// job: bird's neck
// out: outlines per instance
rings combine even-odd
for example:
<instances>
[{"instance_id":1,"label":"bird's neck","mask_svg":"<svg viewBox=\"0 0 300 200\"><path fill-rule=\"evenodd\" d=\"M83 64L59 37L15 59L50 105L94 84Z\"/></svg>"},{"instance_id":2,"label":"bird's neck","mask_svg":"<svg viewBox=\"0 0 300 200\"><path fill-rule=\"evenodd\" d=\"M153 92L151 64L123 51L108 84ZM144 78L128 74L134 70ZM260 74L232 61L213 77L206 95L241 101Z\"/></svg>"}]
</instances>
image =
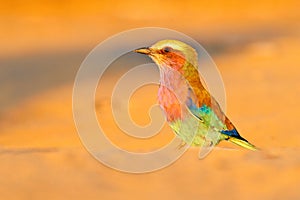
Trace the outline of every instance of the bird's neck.
<instances>
[{"instance_id":1,"label":"bird's neck","mask_svg":"<svg viewBox=\"0 0 300 200\"><path fill-rule=\"evenodd\" d=\"M182 74L175 70L169 67L162 67L164 68L160 68L160 86L158 92L158 101L161 107L164 112L168 122L172 122L177 120L183 118L183 113L184 105L188 96L188 85L185 79L182 75Z\"/></svg>"},{"instance_id":2,"label":"bird's neck","mask_svg":"<svg viewBox=\"0 0 300 200\"><path fill-rule=\"evenodd\" d=\"M186 107L187 99L191 98L196 106L202 105L203 101L203 97L207 95L205 89L201 83L197 69L182 70L178 71L170 67L161 67L160 70L160 87L158 93L158 100L160 105L164 111L168 121L172 121L183 118L187 112Z\"/></svg>"}]
</instances>

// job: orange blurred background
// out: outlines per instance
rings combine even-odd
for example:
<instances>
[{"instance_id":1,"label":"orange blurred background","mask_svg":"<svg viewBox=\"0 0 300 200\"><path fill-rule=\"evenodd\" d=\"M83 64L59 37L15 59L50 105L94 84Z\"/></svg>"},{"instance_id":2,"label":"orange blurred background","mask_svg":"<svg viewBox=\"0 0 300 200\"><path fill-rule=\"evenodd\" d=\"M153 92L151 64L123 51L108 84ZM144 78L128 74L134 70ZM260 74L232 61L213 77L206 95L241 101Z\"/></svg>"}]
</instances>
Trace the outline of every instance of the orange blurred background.
<instances>
[{"instance_id":1,"label":"orange blurred background","mask_svg":"<svg viewBox=\"0 0 300 200\"><path fill-rule=\"evenodd\" d=\"M149 199L157 198L166 199L212 199L216 198L233 199L299 199L300 169L300 137L297 125L300 111L298 103L300 98L299 76L300 24L299 1L264 0L259 2L243 1L156 1L90 1L39 1L35 0L25 1L0 1L0 82L0 130L0 154L1 158L0 173L0 193L2 199ZM227 145L236 149L232 151L217 149L202 161L197 159L198 149L191 149L173 165L156 172L138 175L122 173L103 166L88 153L79 140L72 117L72 89L75 76L81 63L90 50L106 38L125 30L150 26L155 26L173 29L191 36L204 46L216 63L223 77L226 90L228 115L236 125L243 136L261 148L261 152L249 152L233 146ZM142 105L155 100L155 89L150 87L136 93L136 106L131 106L133 118L140 124L149 122L146 110ZM146 144L137 144L124 136L116 134L116 129L111 118L106 118L107 129L113 132L111 136L115 142L128 149L137 149ZM168 140L172 136L168 130L164 130L165 135L159 137L157 141L148 141L147 145L156 147ZM99 97L97 112L108 112L108 100ZM113 78L106 80L108 85Z\"/></svg>"}]
</instances>

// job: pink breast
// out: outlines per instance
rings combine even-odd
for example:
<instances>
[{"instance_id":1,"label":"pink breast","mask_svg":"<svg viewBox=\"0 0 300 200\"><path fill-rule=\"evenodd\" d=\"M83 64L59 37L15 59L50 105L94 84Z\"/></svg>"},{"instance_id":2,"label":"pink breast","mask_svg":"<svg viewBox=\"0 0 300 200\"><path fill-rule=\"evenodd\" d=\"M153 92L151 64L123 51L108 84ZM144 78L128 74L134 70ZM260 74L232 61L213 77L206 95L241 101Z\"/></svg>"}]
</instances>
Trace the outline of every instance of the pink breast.
<instances>
[{"instance_id":1,"label":"pink breast","mask_svg":"<svg viewBox=\"0 0 300 200\"><path fill-rule=\"evenodd\" d=\"M158 101L166 116L168 121L173 121L181 118L182 111L182 107L181 104L174 93L166 87L165 86L161 86L159 89L158 94Z\"/></svg>"}]
</instances>

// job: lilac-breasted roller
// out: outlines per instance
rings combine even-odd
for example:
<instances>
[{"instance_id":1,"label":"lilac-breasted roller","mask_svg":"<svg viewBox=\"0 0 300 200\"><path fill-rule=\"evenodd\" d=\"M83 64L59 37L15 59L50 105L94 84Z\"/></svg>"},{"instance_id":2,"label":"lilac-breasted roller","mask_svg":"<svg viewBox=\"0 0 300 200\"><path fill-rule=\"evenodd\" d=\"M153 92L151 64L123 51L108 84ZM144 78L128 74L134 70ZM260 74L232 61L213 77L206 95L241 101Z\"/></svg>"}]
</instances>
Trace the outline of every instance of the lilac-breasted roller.
<instances>
[{"instance_id":1,"label":"lilac-breasted roller","mask_svg":"<svg viewBox=\"0 0 300 200\"><path fill-rule=\"evenodd\" d=\"M160 85L158 93L158 102L164 113L168 123L178 137L182 139L183 143L193 146L206 147L213 147L223 140L227 140L242 147L252 150L258 149L241 136L235 127L223 112L218 103L205 88L201 82L198 70L198 58L196 50L187 44L177 40L162 40L149 47L137 49L136 52L148 55L159 67L160 75Z\"/></svg>"}]
</instances>

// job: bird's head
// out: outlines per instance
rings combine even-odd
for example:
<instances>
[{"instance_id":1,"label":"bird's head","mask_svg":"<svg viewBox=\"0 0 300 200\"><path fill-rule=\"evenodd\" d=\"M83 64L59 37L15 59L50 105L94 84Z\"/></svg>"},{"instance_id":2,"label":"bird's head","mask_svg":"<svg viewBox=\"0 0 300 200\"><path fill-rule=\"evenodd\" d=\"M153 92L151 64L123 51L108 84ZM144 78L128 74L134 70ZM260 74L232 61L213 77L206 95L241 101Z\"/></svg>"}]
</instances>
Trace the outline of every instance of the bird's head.
<instances>
[{"instance_id":1,"label":"bird's head","mask_svg":"<svg viewBox=\"0 0 300 200\"><path fill-rule=\"evenodd\" d=\"M135 52L143 54L145 54L151 57L154 62L161 68L166 67L170 67L174 69L180 71L184 69L182 68L191 65L196 68L198 64L197 56L197 52L192 47L185 43L177 40L161 40L156 43L150 47L147 47L136 49Z\"/></svg>"}]
</instances>

